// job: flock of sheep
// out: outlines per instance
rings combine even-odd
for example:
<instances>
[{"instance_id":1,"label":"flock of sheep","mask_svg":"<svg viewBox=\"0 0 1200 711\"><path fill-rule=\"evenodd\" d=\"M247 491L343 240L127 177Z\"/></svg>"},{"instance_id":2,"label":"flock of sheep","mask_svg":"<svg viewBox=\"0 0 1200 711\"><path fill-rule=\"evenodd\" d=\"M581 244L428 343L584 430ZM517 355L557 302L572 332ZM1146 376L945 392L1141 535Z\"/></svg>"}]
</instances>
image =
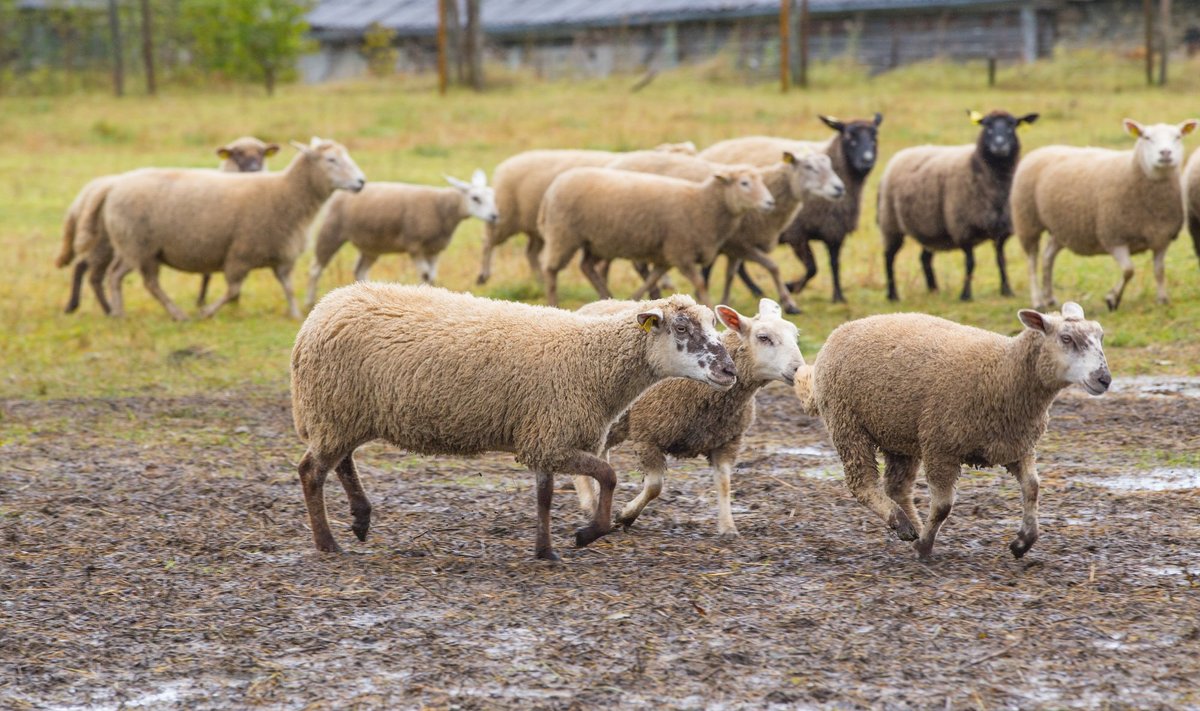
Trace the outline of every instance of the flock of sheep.
<instances>
[{"instance_id":1,"label":"flock of sheep","mask_svg":"<svg viewBox=\"0 0 1200 711\"><path fill-rule=\"evenodd\" d=\"M293 413L297 431L308 447L298 469L317 549L339 551L326 517L322 485L333 469L349 497L355 535L365 541L372 511L352 458L358 446L379 438L416 453L467 455L506 450L537 474L537 557L554 560L549 518L555 472L570 474L590 524L576 531L576 545L586 545L612 530L615 477L606 453L625 441L634 447L644 476L642 490L615 519L628 526L661 491L667 456L707 456L715 471L720 535L738 535L730 507L730 479L743 435L754 419L754 394L772 380L792 385L807 411L824 418L855 496L926 558L951 507L961 465L1003 465L1020 482L1025 516L1011 552L1020 558L1036 540L1038 480L1033 453L1057 393L1073 383L1101 395L1112 382L1102 348L1102 328L1071 301L1051 315L1053 257L1064 247L1081 254L1111 253L1125 273L1106 301L1115 310L1132 272L1130 254L1152 250L1161 301L1166 300L1162 258L1187 214L1200 252L1200 158L1181 176L1182 140L1199 122L1144 126L1127 118L1124 128L1139 140L1129 152L1049 146L1021 158L1017 127L1038 117L970 113L981 129L973 146L906 148L887 164L879 190L878 222L884 238L889 298L896 299L894 260L906 234L920 242L927 286L936 289L932 252L961 248L968 264L961 298L970 299L975 245L995 242L1003 292L1009 293L1002 243L1015 230L1028 255L1034 308L1019 311L1023 332L1011 338L919 314L876 316L841 325L808 367L783 312L798 313L793 297L817 271L809 242L824 241L830 254L835 300L842 300L838 258L844 238L857 228L864 183L876 160L881 116L850 122L821 118L836 134L822 143L759 136L731 139L699 152L689 143L632 152L529 150L498 165L490 188L483 170L446 188L367 182L343 145L314 137L280 173L260 172L278 146L245 137L219 149L223 170L144 169L95 179L69 207L58 266L77 260L68 312L78 307L80 286L86 274L104 310L122 314L121 280L133 269L173 318L187 318L157 282L160 266L202 274L201 306L211 272L223 272L229 289L203 316L236 299L249 270L271 267L284 291L290 315L300 317L289 277L319 210L328 204L307 286L309 312L291 354ZM545 281L548 307L485 299L435 288L438 258L461 221L470 216L487 223L479 284L489 279L492 250L518 232L527 234L529 266ZM754 317L711 303L708 270L722 253L728 261L723 302L737 273L760 295L743 268L747 260L767 268L780 301L763 298ZM581 270L602 299L573 312L557 309L557 277L578 252ZM411 254L425 284L413 287L364 282L371 264L387 252ZM320 273L346 240L358 247L355 283L315 300ZM645 280L629 301L611 301L606 274L615 259L631 260ZM781 240L791 245L809 270L804 278L786 285L769 254ZM912 485L922 462L930 488L930 511L922 522L913 506ZM701 303L682 295L657 298L671 268L691 282ZM1050 232L1040 287L1035 275L1041 233ZM875 456L881 451L886 463L882 483Z\"/></svg>"}]
</instances>

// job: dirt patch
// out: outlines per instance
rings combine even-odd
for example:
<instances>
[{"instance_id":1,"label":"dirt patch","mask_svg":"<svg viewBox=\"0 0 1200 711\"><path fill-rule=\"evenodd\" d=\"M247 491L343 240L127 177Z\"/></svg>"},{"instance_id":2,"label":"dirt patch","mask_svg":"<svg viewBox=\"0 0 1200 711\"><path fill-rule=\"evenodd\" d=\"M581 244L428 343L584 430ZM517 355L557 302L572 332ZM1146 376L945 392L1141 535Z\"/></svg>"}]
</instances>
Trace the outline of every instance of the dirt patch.
<instances>
[{"instance_id":1,"label":"dirt patch","mask_svg":"<svg viewBox=\"0 0 1200 711\"><path fill-rule=\"evenodd\" d=\"M822 425L802 414L786 388L767 389L735 479L735 516L743 537L729 544L716 538L715 498L707 470L698 462L672 462L665 492L629 532L617 532L582 551L569 548L569 534L583 519L569 490L556 497L554 526L563 564L533 561L534 497L531 476L505 456L464 459L413 456L380 446L365 447L358 460L377 515L367 544L352 540L346 503L337 486L328 489L335 534L351 554L315 555L293 466L303 451L291 428L286 395L0 403L0 706L8 708L429 707L486 708L913 706L990 707L1200 706L1200 496L1195 489L1151 491L1094 485L1164 467L1196 468L1200 408L1181 392L1128 389L1096 400L1068 392L1059 402L1041 453L1043 537L1025 559L1014 562L1006 548L1019 523L1019 491L1001 470L968 471L931 563L923 564L848 494ZM622 503L637 490L630 477L617 492ZM613 463L627 474L632 460L619 451Z\"/></svg>"}]
</instances>

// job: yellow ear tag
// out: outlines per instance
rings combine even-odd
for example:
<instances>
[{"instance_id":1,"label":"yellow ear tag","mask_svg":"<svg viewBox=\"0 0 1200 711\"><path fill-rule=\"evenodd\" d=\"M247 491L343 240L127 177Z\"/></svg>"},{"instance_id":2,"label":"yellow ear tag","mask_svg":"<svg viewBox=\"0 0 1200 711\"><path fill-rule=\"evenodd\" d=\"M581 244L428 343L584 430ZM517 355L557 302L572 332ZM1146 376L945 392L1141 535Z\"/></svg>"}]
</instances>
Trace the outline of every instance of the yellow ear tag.
<instances>
[{"instance_id":1,"label":"yellow ear tag","mask_svg":"<svg viewBox=\"0 0 1200 711\"><path fill-rule=\"evenodd\" d=\"M657 321L657 317L651 316L644 321L641 325L641 327L644 332L649 333L654 326L656 325Z\"/></svg>"},{"instance_id":2,"label":"yellow ear tag","mask_svg":"<svg viewBox=\"0 0 1200 711\"><path fill-rule=\"evenodd\" d=\"M969 114L970 121L975 124L980 124L984 117L980 112L972 110Z\"/></svg>"}]
</instances>

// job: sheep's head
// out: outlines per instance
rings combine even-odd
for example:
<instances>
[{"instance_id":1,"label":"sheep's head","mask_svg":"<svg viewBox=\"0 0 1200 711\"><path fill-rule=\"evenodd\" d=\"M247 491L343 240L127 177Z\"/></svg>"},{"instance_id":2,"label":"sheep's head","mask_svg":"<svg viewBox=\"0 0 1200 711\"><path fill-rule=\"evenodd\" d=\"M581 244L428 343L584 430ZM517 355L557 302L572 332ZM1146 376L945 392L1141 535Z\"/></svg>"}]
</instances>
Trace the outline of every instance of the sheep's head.
<instances>
[{"instance_id":1,"label":"sheep's head","mask_svg":"<svg viewBox=\"0 0 1200 711\"><path fill-rule=\"evenodd\" d=\"M820 120L832 129L838 132L842 152L849 165L860 177L865 176L874 168L878 155L878 128L884 118L877 111L872 119L844 122L829 116L819 116Z\"/></svg>"},{"instance_id":2,"label":"sheep's head","mask_svg":"<svg viewBox=\"0 0 1200 711\"><path fill-rule=\"evenodd\" d=\"M1022 124L1031 124L1037 120L1040 114L1032 113L1017 117L1005 111L995 110L986 115L968 110L968 114L972 123L981 126L981 132L978 139L978 149L986 158L1008 162L1015 161L1020 153L1020 143L1016 129Z\"/></svg>"},{"instance_id":3,"label":"sheep's head","mask_svg":"<svg viewBox=\"0 0 1200 711\"><path fill-rule=\"evenodd\" d=\"M1107 391L1112 379L1103 349L1103 330L1098 322L1085 320L1082 308L1076 303L1068 302L1063 305L1061 314L1044 314L1031 309L1021 310L1017 317L1026 328L1040 335L1044 340L1039 359L1039 365L1043 372L1051 375L1057 383L1079 384L1091 395L1100 395Z\"/></svg>"},{"instance_id":4,"label":"sheep's head","mask_svg":"<svg viewBox=\"0 0 1200 711\"><path fill-rule=\"evenodd\" d=\"M730 389L736 380L736 371L732 360L715 328L716 320L712 310L695 302L687 295L675 295L667 299L645 302L642 309L634 316L640 328L645 332L647 340L647 354L656 374L661 377L683 377L702 382L719 389Z\"/></svg>"},{"instance_id":5,"label":"sheep's head","mask_svg":"<svg viewBox=\"0 0 1200 711\"><path fill-rule=\"evenodd\" d=\"M495 198L494 189L487 185L486 173L481 169L475 169L470 183L455 178L451 176L444 176L449 184L455 188L462 194L463 204L467 214L492 224L496 223L500 217L495 204Z\"/></svg>"},{"instance_id":6,"label":"sheep's head","mask_svg":"<svg viewBox=\"0 0 1200 711\"><path fill-rule=\"evenodd\" d=\"M1182 162L1184 151L1182 142L1183 137L1193 132L1200 123L1195 119L1186 120L1176 125L1164 124L1143 125L1132 119L1126 118L1123 122L1126 132L1137 139L1134 151L1136 160L1148 177L1163 177L1177 171Z\"/></svg>"},{"instance_id":7,"label":"sheep's head","mask_svg":"<svg viewBox=\"0 0 1200 711\"><path fill-rule=\"evenodd\" d=\"M733 214L741 214L754 210L768 212L775 207L775 199L762 180L762 174L758 169L751 166L730 166L714 172L712 179L723 186L726 205Z\"/></svg>"},{"instance_id":8,"label":"sheep's head","mask_svg":"<svg viewBox=\"0 0 1200 711\"><path fill-rule=\"evenodd\" d=\"M783 162L790 166L789 176L792 193L802 199L810 194L831 200L840 200L845 192L844 182L833 169L832 162L828 155L811 151L803 151L798 154L783 152Z\"/></svg>"},{"instance_id":9,"label":"sheep's head","mask_svg":"<svg viewBox=\"0 0 1200 711\"><path fill-rule=\"evenodd\" d=\"M760 302L758 315L753 318L745 317L726 305L716 306L716 317L741 340L752 364L753 373L741 373L741 377L764 381L776 380L792 385L797 371L805 362L797 344L798 330L795 325L783 318L780 306L772 299L762 298Z\"/></svg>"},{"instance_id":10,"label":"sheep's head","mask_svg":"<svg viewBox=\"0 0 1200 711\"><path fill-rule=\"evenodd\" d=\"M652 150L660 152L672 153L676 154L693 156L697 155L698 150L694 142L690 141L675 143L664 143L657 146Z\"/></svg>"},{"instance_id":11,"label":"sheep's head","mask_svg":"<svg viewBox=\"0 0 1200 711\"><path fill-rule=\"evenodd\" d=\"M314 136L308 146L294 141L290 142L307 160L312 161L328 179L333 188L360 192L366 184L365 176L353 160L344 146L334 141L322 139Z\"/></svg>"},{"instance_id":12,"label":"sheep's head","mask_svg":"<svg viewBox=\"0 0 1200 711\"><path fill-rule=\"evenodd\" d=\"M280 146L275 143L268 144L254 137L247 136L235 140L217 149L216 153L223 162L221 169L228 172L257 172L265 169L265 159L279 152Z\"/></svg>"}]
</instances>

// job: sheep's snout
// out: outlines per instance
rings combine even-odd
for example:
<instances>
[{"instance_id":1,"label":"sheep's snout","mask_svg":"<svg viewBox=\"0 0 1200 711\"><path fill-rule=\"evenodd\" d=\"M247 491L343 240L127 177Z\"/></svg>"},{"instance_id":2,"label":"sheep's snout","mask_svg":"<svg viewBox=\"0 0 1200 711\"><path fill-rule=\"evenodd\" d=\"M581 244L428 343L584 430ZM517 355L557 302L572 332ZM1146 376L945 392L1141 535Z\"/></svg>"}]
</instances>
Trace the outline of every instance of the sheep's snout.
<instances>
[{"instance_id":1,"label":"sheep's snout","mask_svg":"<svg viewBox=\"0 0 1200 711\"><path fill-rule=\"evenodd\" d=\"M733 386L736 381L737 373L734 364L727 351L726 351L714 362L710 368L708 380L710 384L722 389L728 389Z\"/></svg>"},{"instance_id":2,"label":"sheep's snout","mask_svg":"<svg viewBox=\"0 0 1200 711\"><path fill-rule=\"evenodd\" d=\"M361 192L365 188L366 182L365 178L360 177L351 182L350 186L347 189L355 193Z\"/></svg>"},{"instance_id":3,"label":"sheep's snout","mask_svg":"<svg viewBox=\"0 0 1200 711\"><path fill-rule=\"evenodd\" d=\"M1097 396L1104 394L1110 387L1112 380L1111 374L1106 365L1092 372L1083 384L1084 388L1090 395Z\"/></svg>"},{"instance_id":4,"label":"sheep's snout","mask_svg":"<svg viewBox=\"0 0 1200 711\"><path fill-rule=\"evenodd\" d=\"M772 211L775 207L776 203L773 198L765 198L760 205L760 210L763 212L768 212Z\"/></svg>"}]
</instances>

